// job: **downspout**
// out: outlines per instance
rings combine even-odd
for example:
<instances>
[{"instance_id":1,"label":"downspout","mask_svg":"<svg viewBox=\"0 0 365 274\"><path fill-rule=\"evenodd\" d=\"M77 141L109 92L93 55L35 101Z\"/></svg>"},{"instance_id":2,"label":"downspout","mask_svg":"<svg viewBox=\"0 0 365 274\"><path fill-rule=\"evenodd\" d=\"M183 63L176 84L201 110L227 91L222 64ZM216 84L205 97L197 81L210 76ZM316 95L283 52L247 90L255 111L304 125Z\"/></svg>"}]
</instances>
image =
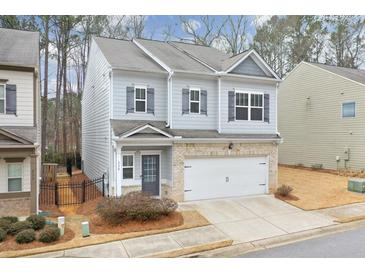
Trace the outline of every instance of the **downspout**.
<instances>
[{"instance_id":1,"label":"downspout","mask_svg":"<svg viewBox=\"0 0 365 274\"><path fill-rule=\"evenodd\" d=\"M221 133L221 78L222 77L218 76L218 133Z\"/></svg>"},{"instance_id":2,"label":"downspout","mask_svg":"<svg viewBox=\"0 0 365 274\"><path fill-rule=\"evenodd\" d=\"M167 78L168 96L168 116L167 123L166 127L171 127L172 123L172 77L174 73L173 71L169 71L168 78Z\"/></svg>"}]
</instances>

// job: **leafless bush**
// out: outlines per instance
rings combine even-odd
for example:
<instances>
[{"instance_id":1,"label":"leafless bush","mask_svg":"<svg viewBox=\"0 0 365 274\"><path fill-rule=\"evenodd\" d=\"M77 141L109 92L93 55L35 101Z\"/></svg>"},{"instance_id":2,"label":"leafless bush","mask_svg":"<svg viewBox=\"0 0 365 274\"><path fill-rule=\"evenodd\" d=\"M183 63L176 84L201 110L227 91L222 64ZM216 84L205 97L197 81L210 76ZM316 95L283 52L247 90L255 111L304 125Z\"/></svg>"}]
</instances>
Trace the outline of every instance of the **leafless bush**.
<instances>
[{"instance_id":1,"label":"leafless bush","mask_svg":"<svg viewBox=\"0 0 365 274\"><path fill-rule=\"evenodd\" d=\"M277 188L276 193L278 195L286 197L287 196L293 191L293 188L291 186L287 185L284 184Z\"/></svg>"}]
</instances>

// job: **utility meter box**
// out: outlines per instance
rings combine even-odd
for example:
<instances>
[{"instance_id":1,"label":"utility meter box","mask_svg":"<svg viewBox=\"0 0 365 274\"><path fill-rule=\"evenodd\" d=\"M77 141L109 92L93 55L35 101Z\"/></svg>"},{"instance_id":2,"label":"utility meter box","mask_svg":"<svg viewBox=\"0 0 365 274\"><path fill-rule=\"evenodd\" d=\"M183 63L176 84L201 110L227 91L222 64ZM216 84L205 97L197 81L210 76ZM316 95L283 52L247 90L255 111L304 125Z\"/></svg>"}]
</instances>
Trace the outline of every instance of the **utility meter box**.
<instances>
[{"instance_id":1,"label":"utility meter box","mask_svg":"<svg viewBox=\"0 0 365 274\"><path fill-rule=\"evenodd\" d=\"M345 161L349 161L350 157L350 148L345 147L347 148L344 149L344 153L343 158Z\"/></svg>"},{"instance_id":2,"label":"utility meter box","mask_svg":"<svg viewBox=\"0 0 365 274\"><path fill-rule=\"evenodd\" d=\"M348 190L351 191L361 193L365 193L365 179L359 178L350 178L348 181Z\"/></svg>"}]
</instances>

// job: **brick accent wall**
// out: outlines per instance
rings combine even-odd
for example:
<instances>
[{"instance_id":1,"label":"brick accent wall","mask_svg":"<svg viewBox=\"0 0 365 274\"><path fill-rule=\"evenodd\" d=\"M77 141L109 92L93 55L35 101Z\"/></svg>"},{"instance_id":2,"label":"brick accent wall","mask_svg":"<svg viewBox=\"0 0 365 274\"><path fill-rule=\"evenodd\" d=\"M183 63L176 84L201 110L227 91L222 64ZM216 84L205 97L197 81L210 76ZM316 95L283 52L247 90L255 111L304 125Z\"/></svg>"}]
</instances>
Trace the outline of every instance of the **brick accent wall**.
<instances>
[{"instance_id":1,"label":"brick accent wall","mask_svg":"<svg viewBox=\"0 0 365 274\"><path fill-rule=\"evenodd\" d=\"M24 198L20 198L4 199L0 199L0 216L10 216L8 215L15 216L29 216L30 214L30 197L26 197Z\"/></svg>"},{"instance_id":2,"label":"brick accent wall","mask_svg":"<svg viewBox=\"0 0 365 274\"><path fill-rule=\"evenodd\" d=\"M220 156L269 156L269 190L271 194L276 189L277 183L278 157L278 145L275 143L235 143L232 150L228 149L228 143L205 144L203 143L175 143L172 148L173 158L173 185L169 196L176 201L184 201L184 161L186 158L211 156L215 157Z\"/></svg>"}]
</instances>

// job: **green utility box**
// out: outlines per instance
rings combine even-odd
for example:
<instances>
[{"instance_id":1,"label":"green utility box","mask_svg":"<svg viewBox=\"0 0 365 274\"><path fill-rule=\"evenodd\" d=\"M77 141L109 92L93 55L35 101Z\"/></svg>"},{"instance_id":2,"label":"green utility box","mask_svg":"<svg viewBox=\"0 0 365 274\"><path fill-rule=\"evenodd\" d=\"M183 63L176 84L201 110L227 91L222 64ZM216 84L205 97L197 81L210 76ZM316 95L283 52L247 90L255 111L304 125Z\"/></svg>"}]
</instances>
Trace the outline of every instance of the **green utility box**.
<instances>
[{"instance_id":1,"label":"green utility box","mask_svg":"<svg viewBox=\"0 0 365 274\"><path fill-rule=\"evenodd\" d=\"M365 193L365 179L359 178L350 178L348 181L348 190L351 191L361 193Z\"/></svg>"}]
</instances>

